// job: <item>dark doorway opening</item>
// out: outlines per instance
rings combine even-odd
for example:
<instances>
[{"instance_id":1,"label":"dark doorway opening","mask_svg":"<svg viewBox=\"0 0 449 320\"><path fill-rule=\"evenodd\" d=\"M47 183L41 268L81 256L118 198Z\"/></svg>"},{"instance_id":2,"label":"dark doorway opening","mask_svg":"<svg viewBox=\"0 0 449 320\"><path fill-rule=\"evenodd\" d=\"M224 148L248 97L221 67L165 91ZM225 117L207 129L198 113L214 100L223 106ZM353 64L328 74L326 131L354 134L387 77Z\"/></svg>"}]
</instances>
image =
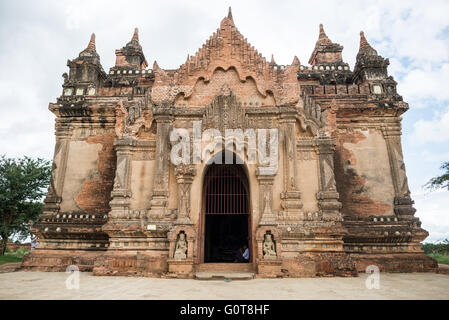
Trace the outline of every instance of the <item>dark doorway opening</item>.
<instances>
[{"instance_id":1,"label":"dark doorway opening","mask_svg":"<svg viewBox=\"0 0 449 320\"><path fill-rule=\"evenodd\" d=\"M204 250L204 262L227 263L235 262L237 251L245 245L249 247L250 243L249 202L248 196L249 192L247 177L241 165L224 165L212 164L208 169L205 179L205 230L204 237L205 241Z\"/></svg>"}]
</instances>

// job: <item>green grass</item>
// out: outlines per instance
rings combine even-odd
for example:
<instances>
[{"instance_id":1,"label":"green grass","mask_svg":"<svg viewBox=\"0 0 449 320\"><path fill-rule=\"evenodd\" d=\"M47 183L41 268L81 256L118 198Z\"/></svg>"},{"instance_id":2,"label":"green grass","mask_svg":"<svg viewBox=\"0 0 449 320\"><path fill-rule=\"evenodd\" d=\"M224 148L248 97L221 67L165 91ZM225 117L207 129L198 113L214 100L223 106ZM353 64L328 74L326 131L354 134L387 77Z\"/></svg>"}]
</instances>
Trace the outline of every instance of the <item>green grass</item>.
<instances>
[{"instance_id":1,"label":"green grass","mask_svg":"<svg viewBox=\"0 0 449 320\"><path fill-rule=\"evenodd\" d=\"M449 255L445 255L437 253L428 253L429 256L434 259L440 264L445 264L449 265Z\"/></svg>"},{"instance_id":2,"label":"green grass","mask_svg":"<svg viewBox=\"0 0 449 320\"><path fill-rule=\"evenodd\" d=\"M11 255L7 253L5 255L1 256L0 257L0 265L7 263L16 262L21 262L23 257L19 257L15 255Z\"/></svg>"},{"instance_id":3,"label":"green grass","mask_svg":"<svg viewBox=\"0 0 449 320\"><path fill-rule=\"evenodd\" d=\"M25 254L29 253L30 252L23 248L19 248L16 252L7 251L4 255L0 256L0 265L2 264L14 262L21 262Z\"/></svg>"}]
</instances>

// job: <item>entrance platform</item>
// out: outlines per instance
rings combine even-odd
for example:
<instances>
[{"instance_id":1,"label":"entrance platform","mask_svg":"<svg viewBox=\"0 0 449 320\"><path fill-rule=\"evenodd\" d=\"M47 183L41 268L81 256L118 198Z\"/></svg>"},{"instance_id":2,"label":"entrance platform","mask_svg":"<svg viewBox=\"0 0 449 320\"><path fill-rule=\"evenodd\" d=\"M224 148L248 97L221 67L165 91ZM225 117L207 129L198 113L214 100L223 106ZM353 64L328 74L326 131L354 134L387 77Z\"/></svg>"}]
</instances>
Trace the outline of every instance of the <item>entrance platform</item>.
<instances>
[{"instance_id":1,"label":"entrance platform","mask_svg":"<svg viewBox=\"0 0 449 320\"><path fill-rule=\"evenodd\" d=\"M210 271L212 272L196 272L195 275L195 279L200 280L224 280L228 279L233 280L251 280L255 278L255 274L252 272L214 272Z\"/></svg>"},{"instance_id":2,"label":"entrance platform","mask_svg":"<svg viewBox=\"0 0 449 320\"><path fill-rule=\"evenodd\" d=\"M204 263L196 266L195 279L202 280L221 280L225 279L238 280L250 280L255 278L254 267L252 263Z\"/></svg>"}]
</instances>

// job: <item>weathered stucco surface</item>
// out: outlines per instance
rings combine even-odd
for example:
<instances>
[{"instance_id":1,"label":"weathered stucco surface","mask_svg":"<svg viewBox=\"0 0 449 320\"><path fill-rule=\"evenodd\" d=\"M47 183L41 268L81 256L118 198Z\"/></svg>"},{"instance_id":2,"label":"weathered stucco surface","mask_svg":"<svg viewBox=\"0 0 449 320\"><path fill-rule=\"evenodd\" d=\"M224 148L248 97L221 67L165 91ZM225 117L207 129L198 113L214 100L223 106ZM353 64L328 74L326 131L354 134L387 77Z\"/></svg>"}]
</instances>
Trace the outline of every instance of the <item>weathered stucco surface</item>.
<instances>
[{"instance_id":1,"label":"weathered stucco surface","mask_svg":"<svg viewBox=\"0 0 449 320\"><path fill-rule=\"evenodd\" d=\"M98 153L102 148L101 144L89 144L84 141L71 141L69 145L69 149L66 173L64 180L64 187L62 195L61 210L63 212L81 212L79 205L75 199L76 196L81 193L83 185L86 180L92 180L99 179L99 174L97 166L98 160Z\"/></svg>"},{"instance_id":2,"label":"weathered stucco surface","mask_svg":"<svg viewBox=\"0 0 449 320\"><path fill-rule=\"evenodd\" d=\"M345 172L355 175L360 178L361 185L359 189L352 190L352 196L355 201L359 200L365 197L371 203L361 206L357 201L353 207L355 212L348 212L348 214L365 216L376 215L393 215L394 191L387 149L385 141L381 133L373 130L367 131L358 130L356 131L365 137L354 143L349 142L343 143L343 147L351 153L351 157L345 163Z\"/></svg>"},{"instance_id":3,"label":"weathered stucco surface","mask_svg":"<svg viewBox=\"0 0 449 320\"><path fill-rule=\"evenodd\" d=\"M131 166L131 188L132 196L130 205L132 209L146 209L149 205L149 200L152 194L153 177L154 165L154 161L134 160Z\"/></svg>"}]
</instances>

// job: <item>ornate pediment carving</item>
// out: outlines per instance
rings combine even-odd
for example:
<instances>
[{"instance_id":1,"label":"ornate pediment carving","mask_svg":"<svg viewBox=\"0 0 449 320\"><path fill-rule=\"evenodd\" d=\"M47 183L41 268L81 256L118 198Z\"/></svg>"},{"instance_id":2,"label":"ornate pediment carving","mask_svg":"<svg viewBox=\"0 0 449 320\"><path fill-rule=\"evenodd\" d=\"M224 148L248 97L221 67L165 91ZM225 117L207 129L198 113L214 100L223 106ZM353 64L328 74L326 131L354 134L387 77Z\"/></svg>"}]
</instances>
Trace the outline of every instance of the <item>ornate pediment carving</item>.
<instances>
[{"instance_id":1,"label":"ornate pediment carving","mask_svg":"<svg viewBox=\"0 0 449 320\"><path fill-rule=\"evenodd\" d=\"M229 15L222 20L219 28L193 56L188 55L186 61L176 70L164 70L155 62L153 69L155 78L151 94L154 101L158 103L165 101L172 103L182 95L185 99L190 98L199 82L206 84L211 82L217 70L222 70L227 73L234 68L239 81L244 85L252 81L255 88L253 93L260 95L262 99L271 98L276 104L293 103L299 99L298 91L297 76L300 66L299 61L296 57L291 65L282 66L275 63L273 58L271 63L257 51L238 30L234 24L233 17ZM205 106L211 101L202 100L203 104L185 104L189 106ZM270 103L264 105L275 105Z\"/></svg>"},{"instance_id":2,"label":"ornate pediment carving","mask_svg":"<svg viewBox=\"0 0 449 320\"><path fill-rule=\"evenodd\" d=\"M226 95L226 91L224 88L223 94L216 96L212 103L207 106L204 114L203 125L206 128L211 128L218 129L223 135L226 129L243 129L248 127L248 120L245 111L242 107L241 103L238 102L236 97L231 90Z\"/></svg>"}]
</instances>

